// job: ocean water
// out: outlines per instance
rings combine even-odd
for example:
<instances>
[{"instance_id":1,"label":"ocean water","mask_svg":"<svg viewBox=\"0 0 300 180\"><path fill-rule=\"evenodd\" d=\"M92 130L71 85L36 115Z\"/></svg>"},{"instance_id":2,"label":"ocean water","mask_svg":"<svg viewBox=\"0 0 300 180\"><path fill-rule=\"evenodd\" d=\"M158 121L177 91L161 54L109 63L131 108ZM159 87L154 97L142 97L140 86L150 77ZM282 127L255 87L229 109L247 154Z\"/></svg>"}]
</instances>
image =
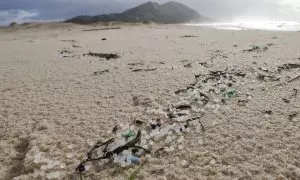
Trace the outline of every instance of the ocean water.
<instances>
[{"instance_id":1,"label":"ocean water","mask_svg":"<svg viewBox=\"0 0 300 180\"><path fill-rule=\"evenodd\" d=\"M188 26L192 26L205 27L218 29L229 30L258 30L277 31L300 31L300 22L290 21L238 21L234 22L225 22L213 23L193 24L185 24Z\"/></svg>"}]
</instances>

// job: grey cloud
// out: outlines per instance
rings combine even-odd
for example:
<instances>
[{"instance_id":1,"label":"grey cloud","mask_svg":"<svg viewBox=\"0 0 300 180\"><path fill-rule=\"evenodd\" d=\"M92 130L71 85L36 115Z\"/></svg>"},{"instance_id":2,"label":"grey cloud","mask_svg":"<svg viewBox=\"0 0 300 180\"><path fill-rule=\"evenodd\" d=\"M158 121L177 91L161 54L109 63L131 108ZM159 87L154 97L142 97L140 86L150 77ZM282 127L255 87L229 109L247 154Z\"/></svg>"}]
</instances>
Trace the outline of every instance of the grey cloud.
<instances>
[{"instance_id":1,"label":"grey cloud","mask_svg":"<svg viewBox=\"0 0 300 180\"><path fill-rule=\"evenodd\" d=\"M26 21L30 21L32 20L40 14L35 10L30 11L22 10L17 9L19 10L12 9L14 10L0 10L0 23L3 24L8 24L12 22L16 22L21 23Z\"/></svg>"}]
</instances>

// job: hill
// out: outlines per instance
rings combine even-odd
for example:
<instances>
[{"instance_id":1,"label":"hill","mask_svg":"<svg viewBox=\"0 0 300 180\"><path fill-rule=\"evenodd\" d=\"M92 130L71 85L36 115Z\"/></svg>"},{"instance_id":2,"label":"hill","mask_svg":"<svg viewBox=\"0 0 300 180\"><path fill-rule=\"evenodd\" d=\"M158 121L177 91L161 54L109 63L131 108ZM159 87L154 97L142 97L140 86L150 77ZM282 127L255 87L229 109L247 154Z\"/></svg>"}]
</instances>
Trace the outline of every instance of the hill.
<instances>
[{"instance_id":1,"label":"hill","mask_svg":"<svg viewBox=\"0 0 300 180\"><path fill-rule=\"evenodd\" d=\"M183 4L177 2L171 1L172 2L165 3L160 5L160 4L153 2L147 2L136 7L127 10L121 13L116 13L99 15L95 16L79 16L66 20L65 22L80 24L89 24L99 22L109 22L113 21L130 22L145 22L168 23L184 23L193 21L198 22L209 21L210 19L206 17L201 15L196 11Z\"/></svg>"}]
</instances>

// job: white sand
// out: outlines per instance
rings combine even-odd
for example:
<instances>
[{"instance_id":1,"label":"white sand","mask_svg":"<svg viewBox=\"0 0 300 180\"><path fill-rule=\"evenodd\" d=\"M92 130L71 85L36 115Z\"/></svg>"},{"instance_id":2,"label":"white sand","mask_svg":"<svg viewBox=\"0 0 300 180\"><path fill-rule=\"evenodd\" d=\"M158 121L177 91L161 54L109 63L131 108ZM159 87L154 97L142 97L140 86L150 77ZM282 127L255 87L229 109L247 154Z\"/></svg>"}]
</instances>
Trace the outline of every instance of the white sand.
<instances>
[{"instance_id":1,"label":"white sand","mask_svg":"<svg viewBox=\"0 0 300 180\"><path fill-rule=\"evenodd\" d=\"M95 27L50 24L37 27L10 29L0 29L0 168L0 179L44 179L55 176L54 172L59 172L59 179L71 179L79 162L85 158L86 153L95 142L113 137L111 130L116 124L129 123L134 119L149 120L154 116L145 112L145 108L151 109L154 105L167 105L178 100L178 96L173 93L194 82L194 74L206 74L211 70L222 70L228 67L250 73L253 68L262 67L275 71L276 67L285 63L300 63L300 32L229 31L202 29L195 27L186 27L178 25L160 26L156 25L134 26L124 26L119 30L111 30L84 32L81 30ZM167 153L162 157L153 157L144 164L136 179L283 179L300 179L300 83L300 79L279 87L270 87L278 82L263 83L258 88L259 82L251 90L252 82L246 83L244 89L253 96L245 106L239 106L237 102L240 96L233 98L229 103L227 110L215 113L206 112L202 120L207 132L192 132L185 135L184 150ZM137 167L122 169L113 164L106 164L99 168L93 168L84 175L85 179L127 179ZM116 60L102 61L95 57L82 56L87 52L116 53L122 57ZM253 44L264 46L269 43L275 44L264 53L242 52ZM300 75L300 69L286 70L278 74L282 81ZM132 68L158 68L154 71L142 72L132 72L128 63L144 62ZM64 49L70 50L73 57L64 57L58 52ZM40 153L44 162L34 162L34 156ZM137 97L144 105L134 106L133 97ZM110 71L100 75L94 75L94 71L101 71L106 69ZM273 114L268 117L261 111L272 110ZM298 96L290 97L294 89L298 89ZM294 113L299 113L295 118L289 120L288 116ZM201 66L199 62L208 62L209 68ZM281 98L290 98L290 104L285 103ZM195 35L199 37L182 38L184 35ZM191 62L192 68L183 67ZM48 162L55 167L46 167ZM60 40L76 40L72 42ZM77 44L80 48L72 47ZM107 41L101 41L105 37Z\"/></svg>"}]
</instances>

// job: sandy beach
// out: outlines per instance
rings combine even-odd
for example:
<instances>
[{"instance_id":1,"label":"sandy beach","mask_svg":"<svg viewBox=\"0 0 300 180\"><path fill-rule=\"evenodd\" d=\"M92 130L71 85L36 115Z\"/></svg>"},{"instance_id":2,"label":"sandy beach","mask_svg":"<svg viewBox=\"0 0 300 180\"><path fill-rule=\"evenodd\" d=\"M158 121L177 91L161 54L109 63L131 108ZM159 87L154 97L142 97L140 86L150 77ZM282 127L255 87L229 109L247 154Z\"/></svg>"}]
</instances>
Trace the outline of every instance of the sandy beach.
<instances>
[{"instance_id":1,"label":"sandy beach","mask_svg":"<svg viewBox=\"0 0 300 180\"><path fill-rule=\"evenodd\" d=\"M163 146L158 143L153 145L150 155L143 159L143 164L140 169L138 165L123 168L109 161L91 163L89 171L83 174L84 180L113 179L128 179L138 169L135 179L185 180L196 179L242 180L253 179L296 180L300 178L300 32L246 31L219 30L179 25L139 25L85 26L50 23L0 29L0 179L6 180L49 179L80 179L75 170L79 163L84 160L88 151L96 142L107 140L117 135L111 131L117 125L129 124L134 120L148 121L163 116L162 108L189 99L189 95L175 92L191 87L195 88L195 82L202 82L202 78L213 72L228 73L238 79L233 96L222 102L216 101L207 108L198 108L204 130L193 129L183 134L184 138L178 149L178 141L174 142L175 150L164 152L161 156L154 153ZM110 53L120 56L115 59L94 57L91 53Z\"/></svg>"}]
</instances>

